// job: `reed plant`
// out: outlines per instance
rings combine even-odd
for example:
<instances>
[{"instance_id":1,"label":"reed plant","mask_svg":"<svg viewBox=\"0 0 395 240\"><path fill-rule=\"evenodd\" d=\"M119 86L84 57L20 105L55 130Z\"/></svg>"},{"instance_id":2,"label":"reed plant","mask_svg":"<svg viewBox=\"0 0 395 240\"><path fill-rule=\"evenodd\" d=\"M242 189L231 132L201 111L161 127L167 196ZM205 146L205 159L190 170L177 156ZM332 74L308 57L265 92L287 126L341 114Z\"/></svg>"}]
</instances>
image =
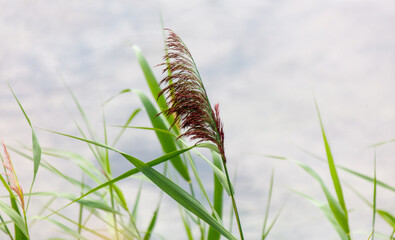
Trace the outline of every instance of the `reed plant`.
<instances>
[{"instance_id":1,"label":"reed plant","mask_svg":"<svg viewBox=\"0 0 395 240\"><path fill-rule=\"evenodd\" d=\"M37 239L29 234L32 226L38 222L45 222L62 231L63 235L54 239L137 239L141 240L156 239L162 237L155 231L157 224L167 224L158 222L163 197L159 197L157 205L152 209L148 224L142 224L138 215L147 214L147 210L142 211L140 202L143 185L138 188L134 201L125 197L129 190L121 187L119 181L142 181L133 177L139 174L149 181L178 204L179 217L183 225L184 239L193 240L245 239L243 229L249 223L243 222L235 198L237 193L233 185L228 169L225 147L225 136L218 105L211 104L200 74L191 53L181 38L169 29L164 29L168 36L165 40L165 54L163 60L158 66L163 68L164 79L157 81L150 66L138 46L132 46L151 92L150 96L139 90L124 89L103 103L102 129L95 129L78 99L67 85L65 85L82 118L82 124L72 118L80 135L77 136L50 130L44 130L86 144L93 156L93 160L74 152L51 148L42 148L36 135L36 130L14 92L10 88L32 131L32 146L15 147L3 145L4 156L2 155L5 177L0 177L11 203L0 201L0 229L3 233L2 239ZM326 183L319 173L305 163L284 156L264 155L272 159L286 160L299 166L319 184L325 196L325 200L316 199L302 192L294 191L320 208L342 240L353 239L349 221L349 202L345 199L343 186L338 170L344 171L368 182L374 190L371 201L360 196L372 210L372 227L364 239L394 239L395 225L395 218L390 212L377 207L377 186L395 192L395 188L377 179L375 169L372 177L360 173L336 164L329 143L317 104L316 103L326 158L315 157L327 163L332 182ZM143 161L115 147L130 129L154 132L157 140L160 144L163 155L149 161ZM105 111L108 103L123 94L134 94L140 99L142 107L131 111L127 119L118 126L108 128ZM52 192L34 192L33 187L39 168L47 171L78 189L79 193ZM29 192L23 192L12 164L8 148L17 156L33 161L33 177ZM267 193L266 211L262 217L263 227L258 239L269 239L271 230L280 219L281 210L268 222L273 189L274 172L268 178L269 191ZM52 158L61 159L77 166L83 175L80 179L66 174L51 162ZM37 216L28 215L30 198L47 198L51 198L42 207ZM129 169L118 176L114 175L113 167L115 163L115 154L130 162ZM203 181L196 166L197 161L202 161L210 170L212 177L211 185L207 186L207 180ZM376 231L375 224L376 215L381 217L394 229L391 233L381 234ZM134 120L142 111L146 111L150 124L143 126L134 126ZM61 207L54 207L54 203L64 199L70 202ZM78 213L73 218L66 216L65 211L73 209ZM99 222L107 228L105 232L90 222ZM232 207L229 213L223 209L229 201ZM227 228L224 220L227 213L231 222ZM237 233L232 233L233 219L236 221ZM108 133L109 129L117 132L112 140ZM336 190L334 195L330 190L330 184ZM157 170L156 166L163 166L162 170ZM26 205L24 197L29 197ZM103 137L99 138L99 130Z\"/></svg>"}]
</instances>

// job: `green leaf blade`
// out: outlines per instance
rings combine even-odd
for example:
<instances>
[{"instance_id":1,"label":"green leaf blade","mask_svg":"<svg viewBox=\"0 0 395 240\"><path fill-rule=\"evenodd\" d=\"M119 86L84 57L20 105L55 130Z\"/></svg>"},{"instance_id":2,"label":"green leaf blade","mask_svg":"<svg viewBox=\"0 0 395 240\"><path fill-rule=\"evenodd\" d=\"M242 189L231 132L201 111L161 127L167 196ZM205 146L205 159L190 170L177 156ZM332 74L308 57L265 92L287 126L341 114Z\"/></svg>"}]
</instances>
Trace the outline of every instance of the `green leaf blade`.
<instances>
[{"instance_id":1,"label":"green leaf blade","mask_svg":"<svg viewBox=\"0 0 395 240\"><path fill-rule=\"evenodd\" d=\"M348 235L349 234L350 234L349 224L348 223L348 211L345 202L341 185L336 168L331 150L327 139L322 120L318 106L317 102L315 99L315 104L320 124L323 139L327 156L328 163L333 183L336 193L338 202L343 210L344 215L345 217L345 221L342 221L341 225ZM335 217L336 215L334 211Z\"/></svg>"},{"instance_id":2,"label":"green leaf blade","mask_svg":"<svg viewBox=\"0 0 395 240\"><path fill-rule=\"evenodd\" d=\"M28 232L25 225L23 218L12 208L6 204L4 202L0 201L0 210L10 217L10 218L23 234L27 239L28 237ZM20 239L22 239L21 237Z\"/></svg>"},{"instance_id":3,"label":"green leaf blade","mask_svg":"<svg viewBox=\"0 0 395 240\"><path fill-rule=\"evenodd\" d=\"M161 90L159 84L156 79L147 61L142 53L140 48L134 44L133 48L137 57L138 61L143 72L147 83L151 91L153 97L157 102L159 106L162 111L168 108L168 106L166 102L165 97L162 95L158 97Z\"/></svg>"},{"instance_id":4,"label":"green leaf blade","mask_svg":"<svg viewBox=\"0 0 395 240\"><path fill-rule=\"evenodd\" d=\"M156 185L177 202L185 208L194 214L207 223L220 233L227 238L233 240L237 239L227 231L218 221L213 218L201 204L201 203L188 193L177 185L161 174L143 162L126 154L121 154L137 168Z\"/></svg>"},{"instance_id":5,"label":"green leaf blade","mask_svg":"<svg viewBox=\"0 0 395 240\"><path fill-rule=\"evenodd\" d=\"M133 91L138 95L144 106L146 110L152 124L154 128L158 128L164 130L169 130L169 126L162 115L158 115L159 112L154 106L147 96L142 92L138 90ZM155 132L164 152L167 153L172 152L177 150L174 137L164 133L158 132L160 131L155 131ZM170 160L172 164L175 168L180 174L187 182L191 181L186 165L182 161L181 156L177 156Z\"/></svg>"}]
</instances>

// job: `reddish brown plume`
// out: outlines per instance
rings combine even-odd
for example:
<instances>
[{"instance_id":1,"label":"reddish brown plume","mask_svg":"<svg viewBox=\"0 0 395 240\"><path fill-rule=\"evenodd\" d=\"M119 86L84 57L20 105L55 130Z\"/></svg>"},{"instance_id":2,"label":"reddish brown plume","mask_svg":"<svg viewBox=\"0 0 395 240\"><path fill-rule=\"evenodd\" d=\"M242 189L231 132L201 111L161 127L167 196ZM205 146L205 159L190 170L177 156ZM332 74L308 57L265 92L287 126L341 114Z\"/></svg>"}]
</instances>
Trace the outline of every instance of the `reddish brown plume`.
<instances>
[{"instance_id":1,"label":"reddish brown plume","mask_svg":"<svg viewBox=\"0 0 395 240\"><path fill-rule=\"evenodd\" d=\"M178 137L188 137L193 140L197 140L197 143L205 141L209 141L216 144L225 162L224 143L224 138L223 127L219 115L219 107L217 103L213 109L211 106L198 70L190 52L179 36L169 29L165 29L169 33L165 43L167 52L163 59L165 62L158 65L164 66L163 73L170 73L160 83L166 85L159 94L159 96L166 94L169 108L163 112L167 116L174 115L176 120L184 131L186 131Z\"/></svg>"}]
</instances>

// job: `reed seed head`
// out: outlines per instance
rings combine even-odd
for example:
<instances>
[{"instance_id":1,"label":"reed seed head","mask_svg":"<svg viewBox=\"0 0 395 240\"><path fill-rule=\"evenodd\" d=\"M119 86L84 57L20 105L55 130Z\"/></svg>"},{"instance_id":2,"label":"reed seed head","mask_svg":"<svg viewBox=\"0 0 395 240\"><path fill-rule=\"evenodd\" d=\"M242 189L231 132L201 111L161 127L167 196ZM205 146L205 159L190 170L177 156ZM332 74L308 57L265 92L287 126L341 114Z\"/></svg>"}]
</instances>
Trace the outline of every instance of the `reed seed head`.
<instances>
[{"instance_id":1,"label":"reed seed head","mask_svg":"<svg viewBox=\"0 0 395 240\"><path fill-rule=\"evenodd\" d=\"M164 66L163 73L169 73L160 83L165 85L158 97L164 94L166 98L169 108L163 112L166 116L175 115L175 121L173 124L177 122L184 133L178 137L187 137L193 140L197 140L197 143L208 141L213 143L217 146L224 161L226 161L224 149L224 139L223 126L219 116L219 105L217 104L212 108L195 62L190 52L179 36L169 29L164 29L168 32L168 36L165 42L166 46L166 53L163 59L165 61L157 66Z\"/></svg>"}]
</instances>

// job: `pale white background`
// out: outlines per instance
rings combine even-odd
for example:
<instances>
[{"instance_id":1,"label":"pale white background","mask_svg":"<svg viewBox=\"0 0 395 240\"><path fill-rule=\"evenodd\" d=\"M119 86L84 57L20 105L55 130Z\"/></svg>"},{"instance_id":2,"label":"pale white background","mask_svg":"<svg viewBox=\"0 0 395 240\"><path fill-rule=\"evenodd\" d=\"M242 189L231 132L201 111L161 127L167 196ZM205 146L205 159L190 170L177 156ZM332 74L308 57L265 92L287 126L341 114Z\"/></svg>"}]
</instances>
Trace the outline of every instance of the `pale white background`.
<instances>
[{"instance_id":1,"label":"pale white background","mask_svg":"<svg viewBox=\"0 0 395 240\"><path fill-rule=\"evenodd\" d=\"M80 121L78 114L61 80L61 75L78 97L97 129L101 126L100 103L125 88L134 88L149 92L131 46L139 45L152 66L161 62L163 43L160 19L162 13L165 26L171 28L182 37L195 58L212 102L219 102L225 127L226 143L230 172L237 172L237 197L246 239L258 239L261 231L270 173L275 168L275 181L271 217L286 203L285 208L269 239L338 239L337 235L324 216L317 208L289 190L295 189L325 200L318 184L293 163L266 159L258 154L272 154L294 158L312 166L330 183L329 172L326 165L315 160L301 151L301 147L321 156L325 156L314 100L316 96L336 162L365 174L373 175L373 150L366 147L374 143L395 138L395 30L395 3L391 1L356 1L352 0L332 1L293 0L275 1L179 1L12 1L0 0L0 136L10 145L17 146L19 142L30 145L30 130L5 81L10 83L35 126L73 134L79 134L66 109ZM350 223L355 239L367 239L370 233L371 210L344 185L348 182L371 200L373 185L340 171L347 205L351 210ZM153 134L130 129L118 148L146 161L162 154ZM186 239L175 203L165 196L156 231L167 239ZM141 106L136 96L129 94L117 99L106 108L108 125L121 125L133 110ZM395 148L393 143L377 148L377 177L394 187ZM90 158L86 145L36 129L41 145L76 151ZM139 225L145 228L159 197L155 187L148 183L144 187L142 208ZM65 184L52 175L40 170L35 191L46 191L55 189L73 192L74 188ZM32 165L13 153L16 170L27 191L31 179ZM378 206L395 214L394 193L378 188ZM58 236L56 228L48 223L31 228L35 240ZM72 164L53 159L55 165L78 178L80 175ZM115 172L120 173L132 166L117 156L112 154ZM122 184L129 200L133 200L138 187L138 181L132 184ZM378 217L377 222L379 232L389 234L392 230ZM208 184L212 178L206 165L202 162L199 167ZM148 125L145 113L141 112L135 122L136 126ZM160 69L155 69L156 76L160 77Z\"/></svg>"}]
</instances>

